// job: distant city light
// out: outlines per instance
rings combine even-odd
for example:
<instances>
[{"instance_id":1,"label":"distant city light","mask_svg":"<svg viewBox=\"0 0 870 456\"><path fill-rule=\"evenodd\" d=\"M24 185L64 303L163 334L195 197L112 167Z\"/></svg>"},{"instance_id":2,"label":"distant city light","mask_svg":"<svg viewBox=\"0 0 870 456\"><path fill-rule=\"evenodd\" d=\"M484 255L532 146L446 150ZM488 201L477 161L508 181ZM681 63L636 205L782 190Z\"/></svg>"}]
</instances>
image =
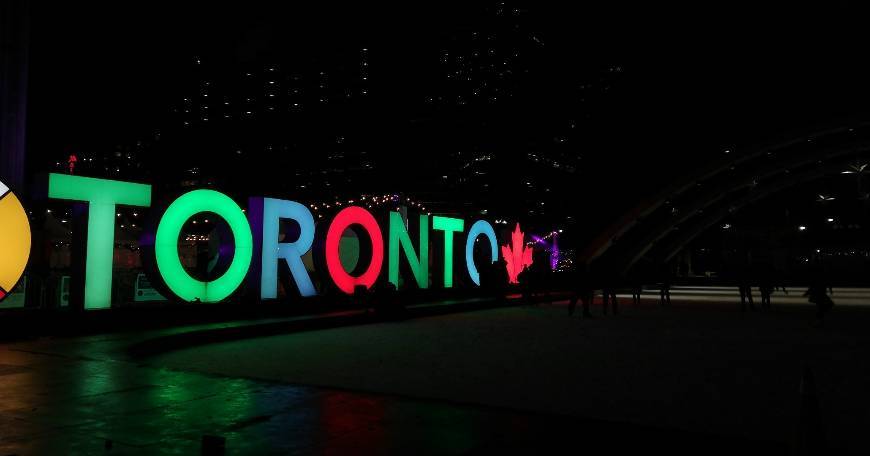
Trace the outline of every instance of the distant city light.
<instances>
[{"instance_id":1,"label":"distant city light","mask_svg":"<svg viewBox=\"0 0 870 456\"><path fill-rule=\"evenodd\" d=\"M800 225L802 226L798 226L798 230L800 231L804 231L808 228L806 226Z\"/></svg>"}]
</instances>

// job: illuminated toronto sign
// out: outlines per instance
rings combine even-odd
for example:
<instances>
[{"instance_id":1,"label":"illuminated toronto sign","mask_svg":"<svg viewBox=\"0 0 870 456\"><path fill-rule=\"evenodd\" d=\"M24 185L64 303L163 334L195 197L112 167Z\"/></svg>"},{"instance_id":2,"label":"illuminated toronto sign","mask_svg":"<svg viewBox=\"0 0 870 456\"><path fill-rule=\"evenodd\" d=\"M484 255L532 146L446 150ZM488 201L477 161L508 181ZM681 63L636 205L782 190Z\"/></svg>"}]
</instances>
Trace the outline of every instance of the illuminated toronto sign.
<instances>
[{"instance_id":1,"label":"illuminated toronto sign","mask_svg":"<svg viewBox=\"0 0 870 456\"><path fill-rule=\"evenodd\" d=\"M142 184L58 174L49 174L48 194L50 198L78 201L87 203L87 236L85 262L85 274L84 299L85 307L89 309L109 308L111 303L112 268L116 206L121 205L148 207L151 203L151 186Z\"/></svg>"},{"instance_id":2,"label":"illuminated toronto sign","mask_svg":"<svg viewBox=\"0 0 870 456\"><path fill-rule=\"evenodd\" d=\"M380 219L362 206L348 206L338 211L324 229L315 229L314 217L306 206L294 201L262 197L249 198L247 213L230 197L216 190L199 189L184 193L161 208L162 212L148 227L140 242L152 282L180 300L191 302L220 302L232 296L246 281L254 285L263 301L278 297L278 266L285 262L300 296L313 296L319 293L302 258L311 254L326 285L350 295L360 287L370 289L383 279L399 288L403 270L405 280L421 289L430 288L430 271L439 287L452 288L459 273L471 284L480 286L479 265L496 263L499 251L495 230L486 220L475 220L461 242L466 226L464 218L422 215L406 219L398 212L389 212L388 217ZM85 284L77 298L85 310L111 307L112 267L116 211L119 206L152 207L151 185L60 174L49 174L48 197L76 202L82 215L87 214L85 244L80 260ZM227 263L219 277L207 280L193 276L183 265L178 249L180 235L186 223L200 213L213 213L223 220L227 235L223 236L220 250ZM15 255L5 255L0 263L0 286L12 286L20 277L27 259L30 232L23 209L10 192L0 201L0 248ZM517 223L510 245L501 247L512 284L520 271L531 264L531 249L524 244L524 236ZM342 238L348 229L359 239L360 254L354 267L342 263ZM292 242L279 239L279 227L282 220L294 223L299 233ZM481 251L486 251L485 258L475 260L475 243L483 239ZM455 267L456 257L464 259L465 268L458 273Z\"/></svg>"},{"instance_id":3,"label":"illuminated toronto sign","mask_svg":"<svg viewBox=\"0 0 870 456\"><path fill-rule=\"evenodd\" d=\"M502 246L502 252L507 264L506 266L510 283L514 284L518 283L518 277L522 270L531 265L533 260L532 254L533 254L532 248L525 246L524 239L524 235L521 230L519 224L517 224L514 231L511 235L511 244Z\"/></svg>"},{"instance_id":4,"label":"illuminated toronto sign","mask_svg":"<svg viewBox=\"0 0 870 456\"><path fill-rule=\"evenodd\" d=\"M0 182L0 223L0 263L0 302L4 299L21 278L28 260L31 246L31 233L27 215L19 199L6 185Z\"/></svg>"}]
</instances>

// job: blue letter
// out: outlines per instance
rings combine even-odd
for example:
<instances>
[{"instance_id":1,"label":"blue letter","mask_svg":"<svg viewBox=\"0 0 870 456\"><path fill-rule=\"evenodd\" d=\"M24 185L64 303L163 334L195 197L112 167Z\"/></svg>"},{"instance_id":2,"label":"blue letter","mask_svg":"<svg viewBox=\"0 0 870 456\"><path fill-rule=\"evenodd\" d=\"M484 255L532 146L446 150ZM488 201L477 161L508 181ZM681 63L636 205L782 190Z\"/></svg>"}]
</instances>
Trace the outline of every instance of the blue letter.
<instances>
[{"instance_id":1,"label":"blue letter","mask_svg":"<svg viewBox=\"0 0 870 456\"><path fill-rule=\"evenodd\" d=\"M313 217L310 211L302 204L292 201L267 198L251 198L249 206L254 234L262 244L261 255L261 299L273 299L277 297L277 266L279 259L283 259L287 262L295 282L302 296L311 296L316 295L316 291L301 258L312 246L315 230ZM301 229L297 241L286 243L279 243L279 219L291 219L296 221ZM258 222L257 218L261 212L262 216ZM255 225L261 222L261 229Z\"/></svg>"},{"instance_id":2,"label":"blue letter","mask_svg":"<svg viewBox=\"0 0 870 456\"><path fill-rule=\"evenodd\" d=\"M496 236L493 227L486 220L478 220L472 226L467 236L466 245L466 263L468 272L472 280L476 285L480 285L479 273L474 262L473 253L474 244L478 236L484 235L488 237L490 242L491 262L497 261L498 256Z\"/></svg>"}]
</instances>

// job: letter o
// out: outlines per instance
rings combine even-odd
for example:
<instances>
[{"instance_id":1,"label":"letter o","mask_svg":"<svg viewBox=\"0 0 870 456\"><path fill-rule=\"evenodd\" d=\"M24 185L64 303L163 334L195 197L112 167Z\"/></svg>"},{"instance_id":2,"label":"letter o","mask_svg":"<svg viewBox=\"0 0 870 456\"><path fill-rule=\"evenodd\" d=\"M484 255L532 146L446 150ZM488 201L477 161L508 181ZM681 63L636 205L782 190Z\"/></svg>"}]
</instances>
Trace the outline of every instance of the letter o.
<instances>
[{"instance_id":1,"label":"letter o","mask_svg":"<svg viewBox=\"0 0 870 456\"><path fill-rule=\"evenodd\" d=\"M244 280L248 272L252 258L253 246L252 233L245 214L237 204L225 194L211 190L194 190L181 196L170 205L160 220L156 234L154 249L157 266L167 287L181 299L188 301L198 299L202 302L218 302L230 296ZM178 255L178 240L184 223L191 217L200 212L212 212L223 218L227 223L233 235L235 243L233 259L228 269L221 277L209 282L202 282L190 276L184 268Z\"/></svg>"},{"instance_id":2,"label":"letter o","mask_svg":"<svg viewBox=\"0 0 870 456\"><path fill-rule=\"evenodd\" d=\"M345 293L352 294L356 285L365 285L368 289L374 285L380 273L382 267L384 252L383 236L380 227L371 213L359 206L349 206L340 211L333 220L327 232L325 248L325 257L328 272L337 287ZM340 242L343 232L353 225L359 225L369 236L372 245L370 262L365 272L358 276L353 276L346 271L341 263L339 251Z\"/></svg>"},{"instance_id":3,"label":"letter o","mask_svg":"<svg viewBox=\"0 0 870 456\"><path fill-rule=\"evenodd\" d=\"M495 233L493 227L486 220L478 220L471 227L467 236L465 252L467 270L473 282L479 286L480 282L479 273L474 262L473 253L474 244L477 238L482 235L486 236L490 240L491 258L491 262L498 261L498 253Z\"/></svg>"}]
</instances>

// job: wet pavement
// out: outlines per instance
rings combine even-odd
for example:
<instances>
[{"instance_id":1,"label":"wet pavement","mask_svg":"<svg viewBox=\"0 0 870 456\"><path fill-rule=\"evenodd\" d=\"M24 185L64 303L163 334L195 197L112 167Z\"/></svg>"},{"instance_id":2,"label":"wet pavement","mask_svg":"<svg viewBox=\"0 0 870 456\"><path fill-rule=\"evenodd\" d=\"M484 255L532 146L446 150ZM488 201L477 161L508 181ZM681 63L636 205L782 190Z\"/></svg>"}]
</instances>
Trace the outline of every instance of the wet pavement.
<instances>
[{"instance_id":1,"label":"wet pavement","mask_svg":"<svg viewBox=\"0 0 870 456\"><path fill-rule=\"evenodd\" d=\"M87 346L115 346L117 339L91 338L87 340L53 340L11 345L0 349L0 454L35 455L111 454L128 455L200 454L204 434L221 438L228 454L470 454L554 452L563 446L606 447L612 450L631 451L652 446L689 451L716 442L716 449L735 451L749 447L781 454L780 447L751 442L635 426L391 396L294 385L144 366L111 357L97 349L98 360L75 353L87 350ZM578 442L578 432L588 435Z\"/></svg>"},{"instance_id":2,"label":"wet pavement","mask_svg":"<svg viewBox=\"0 0 870 456\"><path fill-rule=\"evenodd\" d=\"M230 454L309 454L347 450L362 451L394 451L427 448L433 453L465 451L477 444L473 439L486 434L472 431L474 426L485 427L491 422L482 412L381 397L187 373L165 369L139 367L124 362L77 359L7 349L1 354L0 381L2 388L3 433L0 437L0 454L198 454L202 435L217 435L225 439ZM471 425L461 433L451 432L454 419Z\"/></svg>"},{"instance_id":3,"label":"wet pavement","mask_svg":"<svg viewBox=\"0 0 870 456\"><path fill-rule=\"evenodd\" d=\"M861 436L868 421L867 328L870 312L858 305L836 308L824 330L809 327L810 308L796 305L769 313L738 314L733 305L677 303L665 310L647 301L639 307L624 306L622 315L585 320L567 317L564 304L495 309L203 345L145 358L130 357L127 348L144 340L189 330L230 327L234 323L121 334L43 339L0 345L0 454L199 454L204 434L225 438L226 454L523 454L572 450L604 450L614 453L660 450L673 454L788 453L798 411L797 376L804 363L815 365L825 423L834 445L857 453L868 449Z\"/></svg>"}]
</instances>

